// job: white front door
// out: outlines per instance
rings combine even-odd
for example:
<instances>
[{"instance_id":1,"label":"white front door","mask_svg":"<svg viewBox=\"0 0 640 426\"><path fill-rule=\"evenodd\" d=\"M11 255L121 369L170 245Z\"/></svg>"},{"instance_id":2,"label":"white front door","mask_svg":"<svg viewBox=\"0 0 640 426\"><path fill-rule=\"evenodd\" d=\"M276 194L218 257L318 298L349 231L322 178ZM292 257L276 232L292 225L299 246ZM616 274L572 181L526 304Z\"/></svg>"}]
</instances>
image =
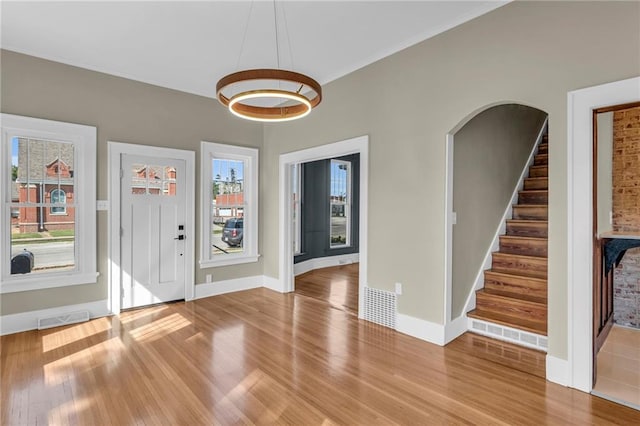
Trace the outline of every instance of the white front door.
<instances>
[{"instance_id":1,"label":"white front door","mask_svg":"<svg viewBox=\"0 0 640 426\"><path fill-rule=\"evenodd\" d=\"M121 267L122 299L121 308L125 309L181 299L185 299L185 250L186 238L194 238L186 234L187 204L185 182L186 168L184 160L159 157L121 154Z\"/></svg>"}]
</instances>

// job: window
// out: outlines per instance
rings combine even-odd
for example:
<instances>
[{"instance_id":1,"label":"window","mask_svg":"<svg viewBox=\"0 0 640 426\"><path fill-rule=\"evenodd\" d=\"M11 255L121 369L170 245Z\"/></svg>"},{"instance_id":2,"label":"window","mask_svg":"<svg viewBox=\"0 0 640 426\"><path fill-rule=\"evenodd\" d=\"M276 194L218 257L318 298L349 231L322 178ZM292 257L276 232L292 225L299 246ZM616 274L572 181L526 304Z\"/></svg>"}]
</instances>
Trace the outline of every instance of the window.
<instances>
[{"instance_id":1,"label":"window","mask_svg":"<svg viewBox=\"0 0 640 426\"><path fill-rule=\"evenodd\" d=\"M64 190L60 189L55 189L50 192L50 201L54 206L50 207L50 212L52 215L59 214L66 214L66 194Z\"/></svg>"},{"instance_id":2,"label":"window","mask_svg":"<svg viewBox=\"0 0 640 426\"><path fill-rule=\"evenodd\" d=\"M350 245L351 217L351 162L332 159L330 163L330 247L333 248L345 247Z\"/></svg>"},{"instance_id":3,"label":"window","mask_svg":"<svg viewBox=\"0 0 640 426\"><path fill-rule=\"evenodd\" d=\"M5 293L96 282L95 166L96 162L96 131L94 127L2 114L2 148L0 152L0 160L2 211L0 234L0 254L0 291Z\"/></svg>"},{"instance_id":4,"label":"window","mask_svg":"<svg viewBox=\"0 0 640 426\"><path fill-rule=\"evenodd\" d=\"M301 184L302 180L302 164L296 164L291 166L292 192L292 229L293 251L294 255L301 254L302 250L301 246L301 242L302 220L301 216L302 212L301 208L302 196Z\"/></svg>"},{"instance_id":5,"label":"window","mask_svg":"<svg viewBox=\"0 0 640 426\"><path fill-rule=\"evenodd\" d=\"M257 261L258 217L257 193L258 189L258 149L247 148L208 142L201 142L202 157L201 174L202 227L203 232L200 264L201 268L252 262Z\"/></svg>"},{"instance_id":6,"label":"window","mask_svg":"<svg viewBox=\"0 0 640 426\"><path fill-rule=\"evenodd\" d=\"M133 164L131 171L131 194L136 195L147 195L172 196L176 196L176 180L177 174L175 167L167 166L162 166L146 164Z\"/></svg>"}]
</instances>

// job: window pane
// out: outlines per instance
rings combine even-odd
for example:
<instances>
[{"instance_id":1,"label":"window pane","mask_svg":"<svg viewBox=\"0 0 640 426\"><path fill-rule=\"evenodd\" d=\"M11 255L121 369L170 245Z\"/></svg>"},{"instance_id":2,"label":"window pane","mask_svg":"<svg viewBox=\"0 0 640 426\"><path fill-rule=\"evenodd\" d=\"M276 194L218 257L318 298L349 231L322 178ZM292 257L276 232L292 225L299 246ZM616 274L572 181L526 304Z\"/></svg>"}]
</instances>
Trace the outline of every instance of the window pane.
<instances>
[{"instance_id":1,"label":"window pane","mask_svg":"<svg viewBox=\"0 0 640 426\"><path fill-rule=\"evenodd\" d=\"M133 164L131 172L131 193L137 195L143 195L147 194L147 172L146 165L142 164Z\"/></svg>"},{"instance_id":2,"label":"window pane","mask_svg":"<svg viewBox=\"0 0 640 426\"><path fill-rule=\"evenodd\" d=\"M244 179L245 165L243 161L219 158L213 158L212 163L213 178L211 183L212 199L212 216L211 255L221 255L243 252L244 228L244 210L245 206L244 195Z\"/></svg>"},{"instance_id":3,"label":"window pane","mask_svg":"<svg viewBox=\"0 0 640 426\"><path fill-rule=\"evenodd\" d=\"M74 144L51 141L22 138L13 138L12 143L12 179L15 183L15 188L12 188L12 202L27 203L49 203L48 196L52 190L57 189L62 190L69 194L74 194ZM73 196L68 197L73 200Z\"/></svg>"},{"instance_id":4,"label":"window pane","mask_svg":"<svg viewBox=\"0 0 640 426\"><path fill-rule=\"evenodd\" d=\"M176 167L166 166L164 169L163 184L163 195L168 196L176 196L176 178L177 176Z\"/></svg>"},{"instance_id":5,"label":"window pane","mask_svg":"<svg viewBox=\"0 0 640 426\"><path fill-rule=\"evenodd\" d=\"M162 166L142 164L133 164L131 172L131 193L137 195L151 195L176 196L176 168L171 166Z\"/></svg>"},{"instance_id":6,"label":"window pane","mask_svg":"<svg viewBox=\"0 0 640 426\"><path fill-rule=\"evenodd\" d=\"M12 174L10 216L11 238L11 274L39 273L75 269L75 229L74 144L45 140L17 137L12 139Z\"/></svg>"},{"instance_id":7,"label":"window pane","mask_svg":"<svg viewBox=\"0 0 640 426\"><path fill-rule=\"evenodd\" d=\"M331 160L330 165L331 176L330 181L330 247L348 245L349 243L350 220L349 216L350 196L350 188L351 184L350 179L350 162L335 160Z\"/></svg>"},{"instance_id":8,"label":"window pane","mask_svg":"<svg viewBox=\"0 0 640 426\"><path fill-rule=\"evenodd\" d=\"M50 214L49 209L42 206L24 207L12 207L11 211L18 211L17 217L11 216L11 274L40 273L70 270L75 269L75 213L73 208L67 208L67 214L60 216Z\"/></svg>"}]
</instances>

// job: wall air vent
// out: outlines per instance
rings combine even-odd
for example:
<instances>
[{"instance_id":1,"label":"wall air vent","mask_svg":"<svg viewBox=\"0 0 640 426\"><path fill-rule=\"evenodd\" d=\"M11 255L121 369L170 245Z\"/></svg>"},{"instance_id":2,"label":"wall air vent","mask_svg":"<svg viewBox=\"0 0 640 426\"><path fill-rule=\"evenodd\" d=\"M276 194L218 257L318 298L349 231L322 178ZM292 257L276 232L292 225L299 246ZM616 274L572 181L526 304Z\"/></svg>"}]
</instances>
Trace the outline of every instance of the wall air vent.
<instances>
[{"instance_id":1,"label":"wall air vent","mask_svg":"<svg viewBox=\"0 0 640 426\"><path fill-rule=\"evenodd\" d=\"M395 293L368 287L364 287L364 305L365 310L364 319L389 328L395 329L397 312L397 301Z\"/></svg>"},{"instance_id":2,"label":"wall air vent","mask_svg":"<svg viewBox=\"0 0 640 426\"><path fill-rule=\"evenodd\" d=\"M88 321L90 317L89 311L80 311L71 313L60 315L54 317L42 318L38 318L38 329L40 330L60 326L77 323Z\"/></svg>"}]
</instances>

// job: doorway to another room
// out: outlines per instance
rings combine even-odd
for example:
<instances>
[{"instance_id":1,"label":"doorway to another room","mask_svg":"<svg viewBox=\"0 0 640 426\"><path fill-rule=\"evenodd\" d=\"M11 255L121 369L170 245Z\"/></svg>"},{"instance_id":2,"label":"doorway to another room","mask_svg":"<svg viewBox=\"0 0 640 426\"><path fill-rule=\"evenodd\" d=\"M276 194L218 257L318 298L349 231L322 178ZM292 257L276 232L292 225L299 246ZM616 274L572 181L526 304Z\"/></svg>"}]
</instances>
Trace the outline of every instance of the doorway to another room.
<instances>
[{"instance_id":1,"label":"doorway to another room","mask_svg":"<svg viewBox=\"0 0 640 426\"><path fill-rule=\"evenodd\" d=\"M280 226L282 237L280 241L280 264L279 273L285 291L294 291L301 295L323 301L340 310L363 317L363 289L366 285L367 197L368 155L368 137L364 136L291 153L280 155Z\"/></svg>"},{"instance_id":2,"label":"doorway to another room","mask_svg":"<svg viewBox=\"0 0 640 426\"><path fill-rule=\"evenodd\" d=\"M356 153L350 155L302 163L291 166L293 208L292 217L294 256L295 292L330 304L331 306L357 315L358 287L359 223L359 181L360 155Z\"/></svg>"},{"instance_id":3,"label":"doorway to another room","mask_svg":"<svg viewBox=\"0 0 640 426\"><path fill-rule=\"evenodd\" d=\"M593 211L594 243L594 383L593 394L640 409L640 102L596 109L593 113L594 139L593 183L594 205Z\"/></svg>"}]
</instances>

